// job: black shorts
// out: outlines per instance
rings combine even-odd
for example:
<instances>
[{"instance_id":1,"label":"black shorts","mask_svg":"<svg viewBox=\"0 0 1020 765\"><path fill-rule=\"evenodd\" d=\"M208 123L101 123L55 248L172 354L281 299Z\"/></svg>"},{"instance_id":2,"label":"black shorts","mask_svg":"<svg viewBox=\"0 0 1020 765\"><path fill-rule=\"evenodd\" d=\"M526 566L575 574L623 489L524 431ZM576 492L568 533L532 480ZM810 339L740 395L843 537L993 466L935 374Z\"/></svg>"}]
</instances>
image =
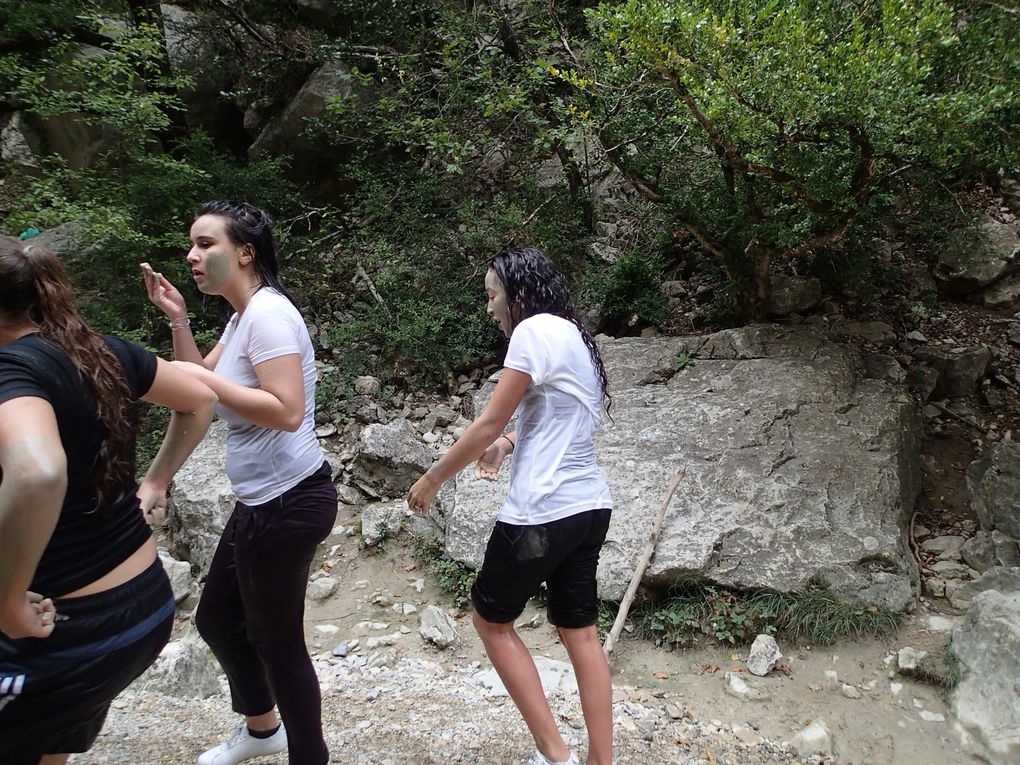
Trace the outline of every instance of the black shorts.
<instances>
[{"instance_id":1,"label":"black shorts","mask_svg":"<svg viewBox=\"0 0 1020 765\"><path fill-rule=\"evenodd\" d=\"M111 700L151 665L171 636L175 603L167 576L158 558L149 569L123 585L93 595L56 601L57 623L49 638L10 640L0 634L0 765L35 765L43 755L88 751L102 728Z\"/></svg>"},{"instance_id":2,"label":"black shorts","mask_svg":"<svg viewBox=\"0 0 1020 765\"><path fill-rule=\"evenodd\" d=\"M583 512L544 524L522 526L497 521L489 540L481 569L472 588L472 602L479 615L489 623L512 623L523 611L528 599L534 595L543 581L548 584L547 616L552 625L565 628L581 628L593 625L597 617L596 573L600 551L606 536L611 516L609 508Z\"/></svg>"}]
</instances>

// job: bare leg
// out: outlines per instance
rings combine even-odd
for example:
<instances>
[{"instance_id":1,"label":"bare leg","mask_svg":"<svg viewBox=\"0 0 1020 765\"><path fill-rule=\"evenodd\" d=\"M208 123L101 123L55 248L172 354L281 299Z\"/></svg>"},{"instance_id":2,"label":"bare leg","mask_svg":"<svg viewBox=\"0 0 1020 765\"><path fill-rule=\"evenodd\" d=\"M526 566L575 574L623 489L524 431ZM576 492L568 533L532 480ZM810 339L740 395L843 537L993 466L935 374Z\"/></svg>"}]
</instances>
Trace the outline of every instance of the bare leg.
<instances>
[{"instance_id":1,"label":"bare leg","mask_svg":"<svg viewBox=\"0 0 1020 765\"><path fill-rule=\"evenodd\" d=\"M254 716L249 715L246 719L248 728L254 731L266 731L271 730L280 725L275 706L268 711L269 712Z\"/></svg>"},{"instance_id":2,"label":"bare leg","mask_svg":"<svg viewBox=\"0 0 1020 765\"><path fill-rule=\"evenodd\" d=\"M38 765L65 765L67 762L70 755L68 754L48 754L43 756Z\"/></svg>"},{"instance_id":3,"label":"bare leg","mask_svg":"<svg viewBox=\"0 0 1020 765\"><path fill-rule=\"evenodd\" d=\"M613 719L612 712L612 687L608 664L597 635L596 628L592 626L578 629L559 628L559 632L567 651L576 675L582 708L589 739L588 765L612 765L612 753Z\"/></svg>"},{"instance_id":4,"label":"bare leg","mask_svg":"<svg viewBox=\"0 0 1020 765\"><path fill-rule=\"evenodd\" d=\"M535 740L537 748L549 759L558 762L566 761L569 756L569 750L558 730L547 702L538 671L528 649L514 629L512 623L494 623L484 620L478 613L473 612L473 623L483 643L489 658L519 710Z\"/></svg>"}]
</instances>

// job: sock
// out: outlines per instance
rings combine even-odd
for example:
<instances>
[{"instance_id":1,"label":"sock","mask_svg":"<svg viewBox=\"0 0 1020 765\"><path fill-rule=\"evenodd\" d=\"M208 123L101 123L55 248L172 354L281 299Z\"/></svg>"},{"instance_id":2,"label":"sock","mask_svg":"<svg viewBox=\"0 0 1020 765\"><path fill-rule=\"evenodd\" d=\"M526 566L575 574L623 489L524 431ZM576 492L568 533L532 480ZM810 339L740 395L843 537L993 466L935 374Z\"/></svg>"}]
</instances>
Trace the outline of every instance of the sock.
<instances>
[{"instance_id":1,"label":"sock","mask_svg":"<svg viewBox=\"0 0 1020 765\"><path fill-rule=\"evenodd\" d=\"M273 736L280 728L279 724L270 730L256 731L248 727L247 729L250 736L257 739L267 739Z\"/></svg>"}]
</instances>

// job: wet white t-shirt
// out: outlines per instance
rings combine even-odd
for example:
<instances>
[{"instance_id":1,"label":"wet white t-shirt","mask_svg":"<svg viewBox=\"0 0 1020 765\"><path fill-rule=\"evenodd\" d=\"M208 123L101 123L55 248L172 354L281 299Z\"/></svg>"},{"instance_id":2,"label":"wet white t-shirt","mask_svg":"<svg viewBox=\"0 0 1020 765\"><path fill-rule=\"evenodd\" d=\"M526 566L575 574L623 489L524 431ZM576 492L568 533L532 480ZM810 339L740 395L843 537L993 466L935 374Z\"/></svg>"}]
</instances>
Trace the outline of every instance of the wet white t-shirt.
<instances>
[{"instance_id":1,"label":"wet white t-shirt","mask_svg":"<svg viewBox=\"0 0 1020 765\"><path fill-rule=\"evenodd\" d=\"M324 458L314 431L315 391L317 377L312 346L306 326L300 314L287 298L271 288L263 287L254 294L244 312L231 317L219 342L224 346L214 371L225 379L250 388L260 388L254 365L288 354L300 354L305 396L304 418L298 430L293 433L253 424L222 404L217 404L217 413L228 422L226 471L234 493L246 505L263 504L279 496L313 473L322 465Z\"/></svg>"},{"instance_id":2,"label":"wet white t-shirt","mask_svg":"<svg viewBox=\"0 0 1020 765\"><path fill-rule=\"evenodd\" d=\"M509 491L498 520L511 524L526 525L546 523L592 509L613 508L608 486L595 458L595 434L600 421L602 392L590 354L577 327L563 318L549 314L539 314L523 320L512 332L504 367L527 373L533 379L519 406Z\"/></svg>"}]
</instances>

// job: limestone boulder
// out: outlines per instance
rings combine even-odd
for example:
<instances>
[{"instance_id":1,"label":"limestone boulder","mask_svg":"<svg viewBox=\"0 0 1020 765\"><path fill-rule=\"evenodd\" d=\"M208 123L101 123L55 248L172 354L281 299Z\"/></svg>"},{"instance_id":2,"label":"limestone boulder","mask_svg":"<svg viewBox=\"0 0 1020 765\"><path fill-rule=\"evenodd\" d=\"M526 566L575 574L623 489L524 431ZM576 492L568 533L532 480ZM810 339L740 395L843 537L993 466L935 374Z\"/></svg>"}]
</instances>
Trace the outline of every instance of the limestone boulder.
<instances>
[{"instance_id":1,"label":"limestone boulder","mask_svg":"<svg viewBox=\"0 0 1020 765\"><path fill-rule=\"evenodd\" d=\"M801 278L785 275L777 275L771 278L771 287L769 296L765 304L765 310L769 316L782 317L797 313L801 313L815 307L821 300L822 296L821 281L816 278Z\"/></svg>"},{"instance_id":2,"label":"limestone boulder","mask_svg":"<svg viewBox=\"0 0 1020 765\"><path fill-rule=\"evenodd\" d=\"M34 176L41 175L41 168L32 151L22 125L22 116L19 112L15 112L5 121L0 129L0 160L11 168L23 173Z\"/></svg>"},{"instance_id":3,"label":"limestone boulder","mask_svg":"<svg viewBox=\"0 0 1020 765\"><path fill-rule=\"evenodd\" d=\"M175 5L161 4L167 53L171 68L191 76L192 86L180 94L185 104L184 119L191 128L201 128L215 135L227 136L237 132L242 122L242 116L233 100L224 97L224 93L232 90L240 72L237 56L218 49L208 31L208 22L197 13Z\"/></svg>"},{"instance_id":4,"label":"limestone boulder","mask_svg":"<svg viewBox=\"0 0 1020 765\"><path fill-rule=\"evenodd\" d=\"M960 551L963 561L974 570L983 573L995 567L1020 567L1020 543L997 530L990 531L979 531L961 547Z\"/></svg>"},{"instance_id":5,"label":"limestone boulder","mask_svg":"<svg viewBox=\"0 0 1020 765\"><path fill-rule=\"evenodd\" d=\"M968 611L963 623L953 634L952 647L963 668L963 679L952 695L951 704L957 719L967 732L983 745L982 758L993 765L1006 765L1020 762L1020 629L1020 592L1008 594L992 590L978 595Z\"/></svg>"},{"instance_id":6,"label":"limestone boulder","mask_svg":"<svg viewBox=\"0 0 1020 765\"><path fill-rule=\"evenodd\" d=\"M969 465L967 471L967 483L971 498L971 505L983 530L998 530L1015 540L1020 540L1020 443L1002 441L993 446L985 455Z\"/></svg>"},{"instance_id":7,"label":"limestone boulder","mask_svg":"<svg viewBox=\"0 0 1020 765\"><path fill-rule=\"evenodd\" d=\"M967 396L972 393L976 384L987 374L992 358L991 350L985 344L946 350L932 346L920 346L912 352L913 357L938 373L938 377L932 395L959 396Z\"/></svg>"},{"instance_id":8,"label":"limestone boulder","mask_svg":"<svg viewBox=\"0 0 1020 765\"><path fill-rule=\"evenodd\" d=\"M624 338L602 343L613 399L612 416L599 431L597 451L616 506L598 572L600 596L618 600L625 590L672 476L681 468L687 471L670 505L645 584L662 585L689 578L735 588L765 588L796 593L820 582L848 599L903 609L911 607L918 591L918 573L903 533L918 491L920 432L914 403L904 388L864 377L864 365L856 350L828 341L812 328L757 325L697 338ZM470 468L458 475L452 497L442 504L447 554L472 566L480 563L488 534L505 494L508 471L505 465L497 483L475 480ZM476 412L487 398L485 387L475 399ZM677 370L681 355L694 360Z\"/></svg>"},{"instance_id":9,"label":"limestone boulder","mask_svg":"<svg viewBox=\"0 0 1020 765\"><path fill-rule=\"evenodd\" d=\"M298 174L313 177L320 177L337 163L335 152L331 155L327 146L321 144L308 132L315 120L325 116L330 105L333 101L372 98L371 94L359 85L356 77L348 65L341 61L330 59L314 70L280 113L268 121L249 148L248 153L252 159L285 153L293 157L292 169Z\"/></svg>"},{"instance_id":10,"label":"limestone boulder","mask_svg":"<svg viewBox=\"0 0 1020 765\"><path fill-rule=\"evenodd\" d=\"M388 424L371 424L363 429L354 448L354 456L349 466L352 473L352 483L369 491L370 495L396 497L407 492L411 486L433 462L434 454L426 445L415 438L405 421L397 420Z\"/></svg>"},{"instance_id":11,"label":"limestone boulder","mask_svg":"<svg viewBox=\"0 0 1020 765\"><path fill-rule=\"evenodd\" d=\"M151 667L134 682L133 687L142 692L156 690L165 695L185 699L207 698L222 693L220 681L221 671L218 663L210 650L194 629L190 629L184 636L167 644Z\"/></svg>"},{"instance_id":12,"label":"limestone boulder","mask_svg":"<svg viewBox=\"0 0 1020 765\"><path fill-rule=\"evenodd\" d=\"M169 499L167 529L174 557L188 561L197 568L200 578L206 572L227 519L236 501L225 472L227 422L218 419L211 426L205 438L177 473Z\"/></svg>"},{"instance_id":13,"label":"limestone boulder","mask_svg":"<svg viewBox=\"0 0 1020 765\"><path fill-rule=\"evenodd\" d=\"M1008 273L1015 263L1020 250L1020 223L1002 223L991 218L986 218L975 227L959 229L951 234L944 249L939 255L934 275L944 292L955 295L965 294L989 286Z\"/></svg>"}]
</instances>

